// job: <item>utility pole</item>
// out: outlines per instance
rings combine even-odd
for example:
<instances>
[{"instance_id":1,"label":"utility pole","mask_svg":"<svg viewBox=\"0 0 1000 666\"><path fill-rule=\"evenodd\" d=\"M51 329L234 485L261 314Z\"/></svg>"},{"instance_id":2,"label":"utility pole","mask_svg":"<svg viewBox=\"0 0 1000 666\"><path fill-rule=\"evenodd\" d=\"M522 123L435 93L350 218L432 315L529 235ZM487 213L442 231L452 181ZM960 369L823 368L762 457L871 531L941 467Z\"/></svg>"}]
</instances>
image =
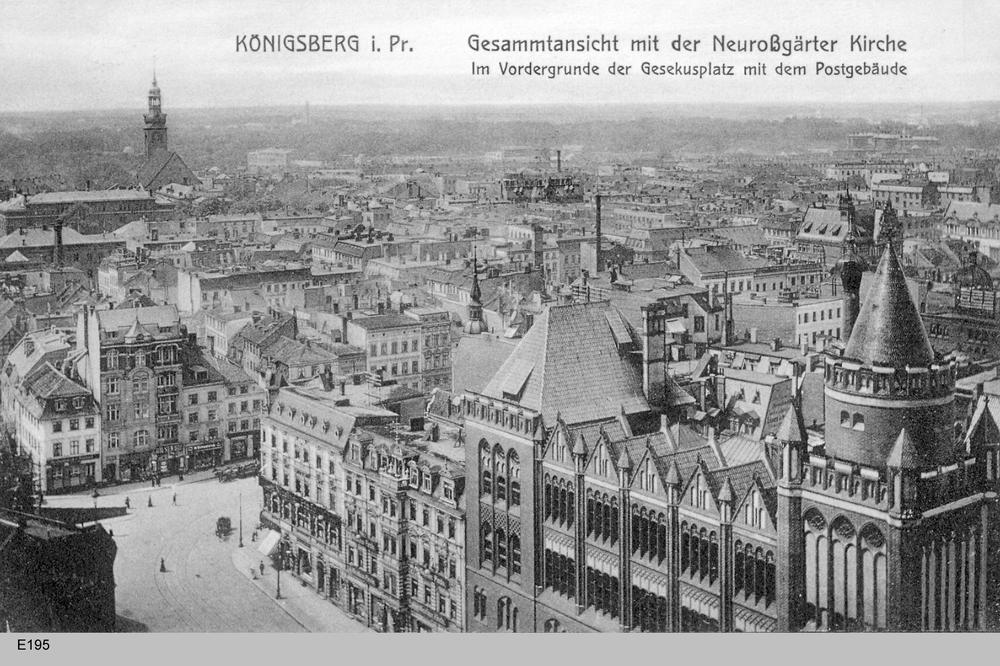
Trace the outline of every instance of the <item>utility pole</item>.
<instances>
[{"instance_id":1,"label":"utility pole","mask_svg":"<svg viewBox=\"0 0 1000 666\"><path fill-rule=\"evenodd\" d=\"M277 570L277 580L276 599L281 600L280 575L282 567L283 553L283 543L281 537L282 536L279 529L278 554L276 572Z\"/></svg>"},{"instance_id":2,"label":"utility pole","mask_svg":"<svg viewBox=\"0 0 1000 666\"><path fill-rule=\"evenodd\" d=\"M243 535L242 512L242 493L240 493L239 496L239 547L242 548L244 547L243 540Z\"/></svg>"}]
</instances>

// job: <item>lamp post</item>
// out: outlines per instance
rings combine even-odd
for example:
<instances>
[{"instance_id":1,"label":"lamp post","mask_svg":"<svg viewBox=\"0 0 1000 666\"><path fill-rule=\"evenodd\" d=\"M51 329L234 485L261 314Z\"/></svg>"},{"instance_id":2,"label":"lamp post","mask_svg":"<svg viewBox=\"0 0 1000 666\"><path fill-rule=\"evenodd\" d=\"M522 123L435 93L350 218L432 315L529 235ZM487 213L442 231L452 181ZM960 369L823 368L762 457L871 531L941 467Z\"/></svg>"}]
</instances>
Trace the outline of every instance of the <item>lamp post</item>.
<instances>
[{"instance_id":1,"label":"lamp post","mask_svg":"<svg viewBox=\"0 0 1000 666\"><path fill-rule=\"evenodd\" d=\"M239 544L238 544L240 548L244 547L243 540L242 517L242 492L239 495Z\"/></svg>"},{"instance_id":2,"label":"lamp post","mask_svg":"<svg viewBox=\"0 0 1000 666\"><path fill-rule=\"evenodd\" d=\"M277 575L277 582L276 599L281 600L280 575L283 562L283 544L280 531L279 530L278 552L277 565L276 569Z\"/></svg>"}]
</instances>

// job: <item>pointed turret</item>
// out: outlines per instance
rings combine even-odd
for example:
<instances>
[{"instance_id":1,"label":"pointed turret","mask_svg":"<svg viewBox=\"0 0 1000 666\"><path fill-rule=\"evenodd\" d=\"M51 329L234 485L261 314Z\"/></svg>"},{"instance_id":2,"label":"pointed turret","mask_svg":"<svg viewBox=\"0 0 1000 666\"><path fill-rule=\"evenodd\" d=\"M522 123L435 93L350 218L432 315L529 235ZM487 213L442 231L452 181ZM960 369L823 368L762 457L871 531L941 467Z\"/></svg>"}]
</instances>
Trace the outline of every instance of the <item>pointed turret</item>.
<instances>
[{"instance_id":1,"label":"pointed turret","mask_svg":"<svg viewBox=\"0 0 1000 666\"><path fill-rule=\"evenodd\" d=\"M914 469L920 466L921 460L915 444L904 426L896 440L895 444L886 461L887 466L898 469Z\"/></svg>"},{"instance_id":2,"label":"pointed turret","mask_svg":"<svg viewBox=\"0 0 1000 666\"><path fill-rule=\"evenodd\" d=\"M587 456L587 449L585 440L583 435L581 434L577 436L572 449L572 454L579 456Z\"/></svg>"},{"instance_id":3,"label":"pointed turret","mask_svg":"<svg viewBox=\"0 0 1000 666\"><path fill-rule=\"evenodd\" d=\"M623 446L617 462L617 467L621 470L630 470L632 467L632 461L630 456L626 447Z\"/></svg>"},{"instance_id":4,"label":"pointed turret","mask_svg":"<svg viewBox=\"0 0 1000 666\"><path fill-rule=\"evenodd\" d=\"M720 503L723 502L732 503L735 498L735 492L728 476L727 475L720 490L717 498Z\"/></svg>"},{"instance_id":5,"label":"pointed turret","mask_svg":"<svg viewBox=\"0 0 1000 666\"><path fill-rule=\"evenodd\" d=\"M478 264L476 255L474 253L473 264L472 286L470 294L470 302L468 308L468 320L463 328L465 332L472 335L477 335L487 331L483 318L482 294L478 278Z\"/></svg>"},{"instance_id":6,"label":"pointed turret","mask_svg":"<svg viewBox=\"0 0 1000 666\"><path fill-rule=\"evenodd\" d=\"M675 486L679 485L682 481L679 469L675 461L671 461L664 483L668 485Z\"/></svg>"},{"instance_id":7,"label":"pointed turret","mask_svg":"<svg viewBox=\"0 0 1000 666\"><path fill-rule=\"evenodd\" d=\"M808 442L808 436L801 413L792 405L790 405L784 417L775 434L775 438L780 442Z\"/></svg>"},{"instance_id":8,"label":"pointed turret","mask_svg":"<svg viewBox=\"0 0 1000 666\"><path fill-rule=\"evenodd\" d=\"M905 366L926 367L934 361L934 355L918 311L911 297L903 271L891 241L886 247L875 275L875 280L870 289L846 348L845 356L869 364L901 368Z\"/></svg>"}]
</instances>

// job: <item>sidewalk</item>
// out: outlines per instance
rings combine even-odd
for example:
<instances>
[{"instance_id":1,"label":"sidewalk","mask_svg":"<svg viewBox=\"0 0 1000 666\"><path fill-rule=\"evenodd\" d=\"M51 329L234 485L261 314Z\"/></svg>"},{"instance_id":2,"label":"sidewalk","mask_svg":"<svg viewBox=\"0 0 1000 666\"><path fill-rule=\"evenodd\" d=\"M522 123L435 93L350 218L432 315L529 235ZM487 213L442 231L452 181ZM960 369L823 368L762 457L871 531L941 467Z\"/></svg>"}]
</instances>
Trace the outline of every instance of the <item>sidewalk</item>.
<instances>
[{"instance_id":1,"label":"sidewalk","mask_svg":"<svg viewBox=\"0 0 1000 666\"><path fill-rule=\"evenodd\" d=\"M249 579L252 569L257 578L251 581L256 587L305 629L313 633L361 633L374 631L348 616L344 611L319 595L310 587L304 587L299 580L287 572L282 572L281 579L282 600L276 600L277 572L271 565L270 558L262 555L257 549L260 543L244 539L244 548L235 548L232 554L232 563L239 572ZM265 566L265 573L262 577L259 572L259 564L263 559Z\"/></svg>"},{"instance_id":2,"label":"sidewalk","mask_svg":"<svg viewBox=\"0 0 1000 666\"><path fill-rule=\"evenodd\" d=\"M214 470L208 469L184 475L184 481L179 481L177 475L161 477L161 485L153 487L149 480L119 484L98 489L98 502L102 498L123 497L128 496L134 506L139 497L144 501L147 496L165 492L170 496L174 487L207 481L215 481ZM82 489L77 492L66 493L51 495L45 495L45 503L51 506L91 506L93 501L93 489Z\"/></svg>"}]
</instances>

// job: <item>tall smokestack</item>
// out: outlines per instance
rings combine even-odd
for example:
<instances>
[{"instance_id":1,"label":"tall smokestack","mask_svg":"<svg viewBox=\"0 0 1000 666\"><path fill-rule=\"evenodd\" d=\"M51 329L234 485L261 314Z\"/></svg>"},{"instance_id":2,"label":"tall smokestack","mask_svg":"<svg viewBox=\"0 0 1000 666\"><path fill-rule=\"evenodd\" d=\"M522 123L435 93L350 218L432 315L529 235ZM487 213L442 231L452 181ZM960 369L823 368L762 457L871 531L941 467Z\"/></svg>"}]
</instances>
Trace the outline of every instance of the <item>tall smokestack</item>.
<instances>
[{"instance_id":1,"label":"tall smokestack","mask_svg":"<svg viewBox=\"0 0 1000 666\"><path fill-rule=\"evenodd\" d=\"M595 228L596 238L596 273L600 274L603 270L602 241L601 218L601 200L602 198L600 194L595 194L596 214Z\"/></svg>"},{"instance_id":2,"label":"tall smokestack","mask_svg":"<svg viewBox=\"0 0 1000 666\"><path fill-rule=\"evenodd\" d=\"M557 172L561 174L561 150L557 150Z\"/></svg>"}]
</instances>

